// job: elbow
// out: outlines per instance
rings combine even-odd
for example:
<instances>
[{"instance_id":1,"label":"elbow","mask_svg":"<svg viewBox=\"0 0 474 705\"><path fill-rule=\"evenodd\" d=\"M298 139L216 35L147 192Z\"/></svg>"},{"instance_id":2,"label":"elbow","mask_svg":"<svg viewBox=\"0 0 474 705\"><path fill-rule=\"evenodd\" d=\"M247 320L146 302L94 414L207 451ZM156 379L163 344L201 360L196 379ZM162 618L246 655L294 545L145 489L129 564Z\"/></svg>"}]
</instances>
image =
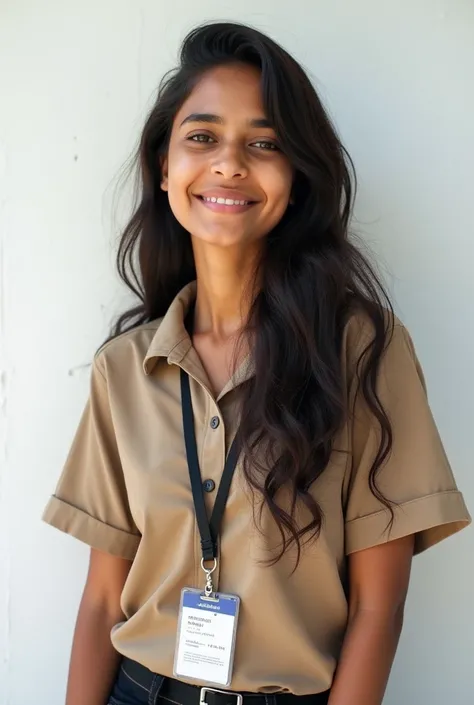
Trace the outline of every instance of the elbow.
<instances>
[{"instance_id":1,"label":"elbow","mask_svg":"<svg viewBox=\"0 0 474 705\"><path fill-rule=\"evenodd\" d=\"M405 604L405 600L401 605L399 605L394 614L394 624L398 631L398 635L400 635L402 631L403 627L404 620Z\"/></svg>"},{"instance_id":2,"label":"elbow","mask_svg":"<svg viewBox=\"0 0 474 705\"><path fill-rule=\"evenodd\" d=\"M351 605L348 623L348 629L352 628L356 624L358 625L363 624L370 628L381 630L394 636L397 640L401 633L403 628L405 608L405 600L394 605L374 606Z\"/></svg>"}]
</instances>

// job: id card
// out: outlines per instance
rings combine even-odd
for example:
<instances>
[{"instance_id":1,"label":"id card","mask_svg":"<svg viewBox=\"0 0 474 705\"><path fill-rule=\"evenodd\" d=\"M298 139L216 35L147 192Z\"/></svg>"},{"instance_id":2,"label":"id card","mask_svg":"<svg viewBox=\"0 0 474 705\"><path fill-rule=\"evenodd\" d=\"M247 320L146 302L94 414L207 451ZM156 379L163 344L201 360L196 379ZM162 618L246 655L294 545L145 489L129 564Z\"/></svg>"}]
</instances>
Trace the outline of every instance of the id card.
<instances>
[{"instance_id":1,"label":"id card","mask_svg":"<svg viewBox=\"0 0 474 705\"><path fill-rule=\"evenodd\" d=\"M218 593L214 593L211 598L206 598L201 589L183 588L181 595L177 639L173 672L175 677L191 679L213 685L230 686L232 677L236 632L240 600L237 596Z\"/></svg>"}]
</instances>

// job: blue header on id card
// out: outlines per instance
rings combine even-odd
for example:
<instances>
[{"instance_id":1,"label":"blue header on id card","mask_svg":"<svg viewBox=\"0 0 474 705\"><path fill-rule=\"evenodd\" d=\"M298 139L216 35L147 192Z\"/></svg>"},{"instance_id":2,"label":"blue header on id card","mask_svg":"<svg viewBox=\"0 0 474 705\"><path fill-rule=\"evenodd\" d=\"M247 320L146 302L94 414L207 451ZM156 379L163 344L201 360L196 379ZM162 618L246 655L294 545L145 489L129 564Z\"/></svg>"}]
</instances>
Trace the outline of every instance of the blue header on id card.
<instances>
[{"instance_id":1,"label":"blue header on id card","mask_svg":"<svg viewBox=\"0 0 474 705\"><path fill-rule=\"evenodd\" d=\"M207 612L222 614L232 616L236 615L238 608L237 600L230 598L226 598L222 596L217 596L217 600L206 601L199 592L183 591L183 607L188 608L209 611Z\"/></svg>"}]
</instances>

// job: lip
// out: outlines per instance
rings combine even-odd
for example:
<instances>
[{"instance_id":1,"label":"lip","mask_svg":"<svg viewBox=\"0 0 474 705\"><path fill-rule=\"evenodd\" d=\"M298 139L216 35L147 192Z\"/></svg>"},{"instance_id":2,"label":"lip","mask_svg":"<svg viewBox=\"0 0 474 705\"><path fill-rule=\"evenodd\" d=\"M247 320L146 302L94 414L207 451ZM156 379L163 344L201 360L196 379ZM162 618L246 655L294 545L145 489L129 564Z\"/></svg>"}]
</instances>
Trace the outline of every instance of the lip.
<instances>
[{"instance_id":1,"label":"lip","mask_svg":"<svg viewBox=\"0 0 474 705\"><path fill-rule=\"evenodd\" d=\"M216 187L207 189L195 194L197 198L202 197L209 198L213 197L218 198L223 198L241 201L247 201L251 203L255 203L259 200L253 195L248 192L227 188L220 188Z\"/></svg>"},{"instance_id":2,"label":"lip","mask_svg":"<svg viewBox=\"0 0 474 705\"><path fill-rule=\"evenodd\" d=\"M246 204L242 205L229 205L216 202L206 201L200 196L195 196L196 200L202 205L206 208L216 213L227 214L239 214L244 213L248 211L253 208L257 204L254 202L250 202ZM237 199L240 200L245 200L243 199Z\"/></svg>"},{"instance_id":3,"label":"lip","mask_svg":"<svg viewBox=\"0 0 474 705\"><path fill-rule=\"evenodd\" d=\"M221 188L214 188L205 190L193 196L205 207L215 213L230 214L237 214L244 213L251 209L258 201L248 193L236 190ZM204 200L204 198L229 199L236 201L248 201L243 205L230 205L223 203L213 202Z\"/></svg>"}]
</instances>

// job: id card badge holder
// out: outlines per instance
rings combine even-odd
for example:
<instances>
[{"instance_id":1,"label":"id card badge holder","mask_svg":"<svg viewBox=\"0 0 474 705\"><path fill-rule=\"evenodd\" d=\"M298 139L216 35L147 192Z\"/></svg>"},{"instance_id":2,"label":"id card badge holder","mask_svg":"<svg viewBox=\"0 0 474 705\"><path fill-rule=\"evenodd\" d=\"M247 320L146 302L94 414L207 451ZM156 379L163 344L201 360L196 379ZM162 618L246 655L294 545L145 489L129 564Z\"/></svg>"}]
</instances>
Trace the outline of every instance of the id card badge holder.
<instances>
[{"instance_id":1,"label":"id card badge holder","mask_svg":"<svg viewBox=\"0 0 474 705\"><path fill-rule=\"evenodd\" d=\"M182 592L179 612L178 631L173 674L177 678L185 678L214 686L230 686L232 675L240 600L237 596L217 592L208 597L202 590L191 588L184 588Z\"/></svg>"}]
</instances>

